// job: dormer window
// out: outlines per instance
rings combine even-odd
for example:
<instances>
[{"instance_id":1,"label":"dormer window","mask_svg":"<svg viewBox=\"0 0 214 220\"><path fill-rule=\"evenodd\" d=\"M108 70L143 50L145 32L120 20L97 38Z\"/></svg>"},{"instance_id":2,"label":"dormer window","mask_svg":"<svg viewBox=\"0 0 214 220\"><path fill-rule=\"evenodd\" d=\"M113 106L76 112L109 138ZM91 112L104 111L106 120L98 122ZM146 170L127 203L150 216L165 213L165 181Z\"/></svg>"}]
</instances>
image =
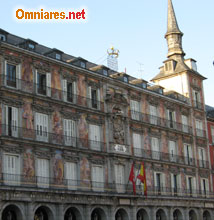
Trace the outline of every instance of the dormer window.
<instances>
[{"instance_id":1,"label":"dormer window","mask_svg":"<svg viewBox=\"0 0 214 220\"><path fill-rule=\"evenodd\" d=\"M6 36L4 34L0 34L0 40L2 41L6 41Z\"/></svg>"},{"instance_id":2,"label":"dormer window","mask_svg":"<svg viewBox=\"0 0 214 220\"><path fill-rule=\"evenodd\" d=\"M34 50L35 49L35 45L30 43L28 45L29 49Z\"/></svg>"},{"instance_id":3,"label":"dormer window","mask_svg":"<svg viewBox=\"0 0 214 220\"><path fill-rule=\"evenodd\" d=\"M103 71L103 75L108 76L108 72L105 68Z\"/></svg>"},{"instance_id":4,"label":"dormer window","mask_svg":"<svg viewBox=\"0 0 214 220\"><path fill-rule=\"evenodd\" d=\"M128 83L128 77L126 76L124 76L124 82L127 83Z\"/></svg>"},{"instance_id":5,"label":"dormer window","mask_svg":"<svg viewBox=\"0 0 214 220\"><path fill-rule=\"evenodd\" d=\"M80 61L80 67L82 68L86 68L86 63L82 61Z\"/></svg>"},{"instance_id":6,"label":"dormer window","mask_svg":"<svg viewBox=\"0 0 214 220\"><path fill-rule=\"evenodd\" d=\"M158 92L160 93L158 94L163 94L163 89L161 88L159 88Z\"/></svg>"},{"instance_id":7,"label":"dormer window","mask_svg":"<svg viewBox=\"0 0 214 220\"><path fill-rule=\"evenodd\" d=\"M56 53L56 58L57 60L61 60L61 54Z\"/></svg>"},{"instance_id":8,"label":"dormer window","mask_svg":"<svg viewBox=\"0 0 214 220\"><path fill-rule=\"evenodd\" d=\"M142 88L146 89L147 88L147 84L148 83L144 82L141 84Z\"/></svg>"}]
</instances>

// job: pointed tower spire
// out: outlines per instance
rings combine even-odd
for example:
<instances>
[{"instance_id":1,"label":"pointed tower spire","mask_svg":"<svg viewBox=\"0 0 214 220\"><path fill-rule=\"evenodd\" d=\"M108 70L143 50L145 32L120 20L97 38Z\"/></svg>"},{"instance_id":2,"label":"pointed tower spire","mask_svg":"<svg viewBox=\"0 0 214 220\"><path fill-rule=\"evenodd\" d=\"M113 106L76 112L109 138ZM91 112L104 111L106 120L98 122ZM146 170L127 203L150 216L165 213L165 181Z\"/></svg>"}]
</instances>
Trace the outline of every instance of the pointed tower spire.
<instances>
[{"instance_id":1,"label":"pointed tower spire","mask_svg":"<svg viewBox=\"0 0 214 220\"><path fill-rule=\"evenodd\" d=\"M173 7L172 0L168 0L168 17L167 32L165 35L166 40L167 38L168 48L168 53L167 57L169 58L176 55L184 56L185 55L182 48L182 38L183 34L180 30L178 26L177 20L175 14L174 8Z\"/></svg>"}]
</instances>

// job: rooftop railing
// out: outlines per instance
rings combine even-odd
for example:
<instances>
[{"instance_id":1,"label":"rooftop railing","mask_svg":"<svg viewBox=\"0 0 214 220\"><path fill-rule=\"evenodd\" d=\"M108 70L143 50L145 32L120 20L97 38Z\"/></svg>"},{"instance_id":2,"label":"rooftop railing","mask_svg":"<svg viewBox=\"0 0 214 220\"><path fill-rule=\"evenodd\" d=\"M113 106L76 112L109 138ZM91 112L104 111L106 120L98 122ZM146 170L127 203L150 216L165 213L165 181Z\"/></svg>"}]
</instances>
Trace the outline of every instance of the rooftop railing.
<instances>
[{"instance_id":1,"label":"rooftop railing","mask_svg":"<svg viewBox=\"0 0 214 220\"><path fill-rule=\"evenodd\" d=\"M60 177L58 178L54 178L38 176L32 176L13 174L5 173L0 174L0 187L11 187L13 190L15 186L17 190L23 188L26 190L44 189L45 191L49 190L69 192L90 193L108 194L110 195L117 194L130 195L134 195L132 185L131 183L125 184L114 183L102 182L97 182L89 180L84 180L68 179ZM154 197L181 198L199 198L214 199L214 193L204 189L203 190L185 189L175 187L149 186L147 188L147 197ZM142 184L136 184L136 196L144 196L144 189Z\"/></svg>"},{"instance_id":2,"label":"rooftop railing","mask_svg":"<svg viewBox=\"0 0 214 220\"><path fill-rule=\"evenodd\" d=\"M192 127L184 124L173 121L163 118L162 118L152 115L139 112L138 112L131 110L131 118L134 120L153 125L162 127L176 130L180 132L189 133L187 134L192 134Z\"/></svg>"}]
</instances>

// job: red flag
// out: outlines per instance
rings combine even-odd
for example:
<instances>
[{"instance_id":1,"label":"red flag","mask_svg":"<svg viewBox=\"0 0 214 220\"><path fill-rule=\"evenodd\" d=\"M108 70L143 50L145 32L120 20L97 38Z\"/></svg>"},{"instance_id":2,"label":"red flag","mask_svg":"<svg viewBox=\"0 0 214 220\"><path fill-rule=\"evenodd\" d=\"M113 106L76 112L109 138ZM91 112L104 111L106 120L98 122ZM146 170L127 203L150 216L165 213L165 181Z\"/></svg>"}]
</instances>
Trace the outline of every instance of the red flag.
<instances>
[{"instance_id":1,"label":"red flag","mask_svg":"<svg viewBox=\"0 0 214 220\"><path fill-rule=\"evenodd\" d=\"M135 196L136 194L136 190L135 179L134 168L134 164L133 162L131 169L129 177L129 181L131 181L133 185L133 192Z\"/></svg>"},{"instance_id":2,"label":"red flag","mask_svg":"<svg viewBox=\"0 0 214 220\"><path fill-rule=\"evenodd\" d=\"M146 178L145 167L143 162L141 163L140 174L136 177L141 180L141 181L144 185L144 195L147 196L147 189Z\"/></svg>"}]
</instances>

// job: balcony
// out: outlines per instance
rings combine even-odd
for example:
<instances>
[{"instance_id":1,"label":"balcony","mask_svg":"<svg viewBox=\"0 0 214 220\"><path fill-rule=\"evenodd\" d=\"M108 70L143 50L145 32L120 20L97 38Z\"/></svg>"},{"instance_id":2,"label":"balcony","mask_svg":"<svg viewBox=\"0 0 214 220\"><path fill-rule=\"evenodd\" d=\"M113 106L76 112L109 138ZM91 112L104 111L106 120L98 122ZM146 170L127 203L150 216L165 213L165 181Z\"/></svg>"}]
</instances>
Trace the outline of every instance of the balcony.
<instances>
[{"instance_id":1,"label":"balcony","mask_svg":"<svg viewBox=\"0 0 214 220\"><path fill-rule=\"evenodd\" d=\"M201 110L204 110L204 107L202 103L196 100L193 100L193 104L194 108Z\"/></svg>"},{"instance_id":2,"label":"balcony","mask_svg":"<svg viewBox=\"0 0 214 220\"><path fill-rule=\"evenodd\" d=\"M79 106L97 110L104 111L104 102L92 99L80 95L74 94L69 93L71 92L66 92L62 90L56 88L44 86L28 81L18 79L17 78L15 82L10 80L10 84L6 83L4 83L5 81L5 77L4 75L0 75L2 79L2 84L5 85L11 89L11 85L13 88L15 83L20 86L15 90L31 94L36 94L41 96L46 97L46 96L54 100L65 101L63 102L74 104ZM79 92L82 93L82 91Z\"/></svg>"},{"instance_id":3,"label":"balcony","mask_svg":"<svg viewBox=\"0 0 214 220\"><path fill-rule=\"evenodd\" d=\"M202 160L198 160L198 166L201 168L209 169L209 161Z\"/></svg>"},{"instance_id":4,"label":"balcony","mask_svg":"<svg viewBox=\"0 0 214 220\"><path fill-rule=\"evenodd\" d=\"M10 137L19 138L23 139L36 141L41 142L46 142L51 144L60 145L71 147L75 147L83 149L90 149L94 151L106 152L106 147L104 142L85 139L78 138L61 134L52 133L44 131L42 132L37 130L31 129L21 128L23 127L10 126L3 124L2 125L2 132L1 136L6 137Z\"/></svg>"},{"instance_id":5,"label":"balcony","mask_svg":"<svg viewBox=\"0 0 214 220\"><path fill-rule=\"evenodd\" d=\"M60 179L44 177L34 176L30 177L22 175L3 173L0 177L0 187L6 187L11 188L12 191L16 185L16 190L24 188L25 192L27 189L32 190L45 190L46 192L49 190L53 190L60 193L62 192L79 193L90 193L112 195L120 195L133 196L133 189L132 184L120 184L104 182L96 182L89 180L84 180ZM174 198L191 198L214 199L214 193L206 190L198 190L178 188L169 187L147 186L147 197L150 198ZM143 184L140 185L136 185L136 197L140 197L145 196L144 193Z\"/></svg>"},{"instance_id":6,"label":"balcony","mask_svg":"<svg viewBox=\"0 0 214 220\"><path fill-rule=\"evenodd\" d=\"M198 137L205 138L206 136L206 130L198 129L196 127L196 136Z\"/></svg>"},{"instance_id":7,"label":"balcony","mask_svg":"<svg viewBox=\"0 0 214 220\"><path fill-rule=\"evenodd\" d=\"M155 116L134 111L131 110L131 116L132 120L138 121L149 124L165 128L167 128L182 132L189 134L192 134L192 127L188 126L189 125L184 125L184 124L173 121L168 120L164 118L162 118Z\"/></svg>"},{"instance_id":8,"label":"balcony","mask_svg":"<svg viewBox=\"0 0 214 220\"><path fill-rule=\"evenodd\" d=\"M185 164L191 166L195 166L195 159L193 158L181 156L173 154L166 153L157 151L146 150L138 148L134 148L134 155L138 157L145 158L143 159L155 160L164 162L168 162L180 164Z\"/></svg>"}]
</instances>

